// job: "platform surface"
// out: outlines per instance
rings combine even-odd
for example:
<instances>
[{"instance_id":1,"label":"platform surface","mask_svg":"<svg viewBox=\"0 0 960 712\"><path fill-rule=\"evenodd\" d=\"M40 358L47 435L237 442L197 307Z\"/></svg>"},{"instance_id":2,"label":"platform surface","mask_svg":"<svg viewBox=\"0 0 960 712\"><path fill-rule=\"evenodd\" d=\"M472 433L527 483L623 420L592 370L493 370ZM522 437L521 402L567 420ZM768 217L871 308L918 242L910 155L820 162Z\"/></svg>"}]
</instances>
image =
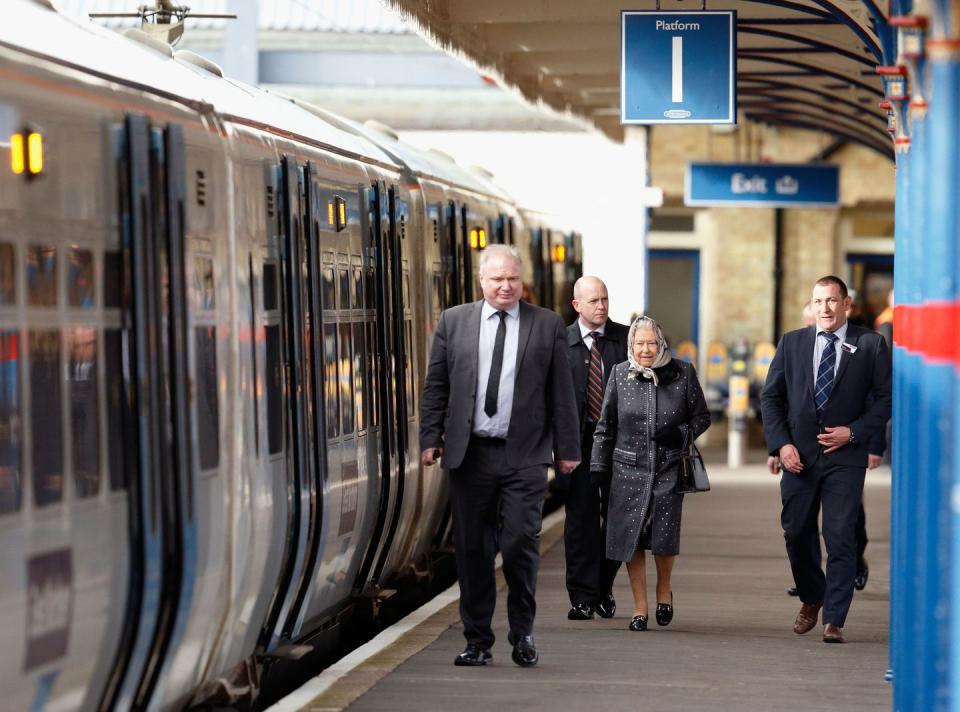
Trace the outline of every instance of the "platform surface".
<instances>
[{"instance_id":1,"label":"platform surface","mask_svg":"<svg viewBox=\"0 0 960 712\"><path fill-rule=\"evenodd\" d=\"M845 629L846 645L823 644L820 625L804 637L791 632L799 601L784 594L791 582L779 522L779 486L758 464L734 470L712 465L713 491L685 497L681 549L674 571L675 619L667 628L658 627L651 616L651 630L638 634L627 629L633 605L624 568L614 588L619 607L615 619L568 622L561 517L544 534L544 550L538 586L538 612L534 638L542 656L538 667L523 670L512 663L506 637L505 590L501 588L495 622L494 664L480 668L457 668L451 663L464 646L455 603L449 603L383 650L347 673L301 709L314 710L457 712L500 710L588 711L645 710L688 712L692 710L787 711L891 709L892 690L883 680L887 666L889 567L889 468L869 472L865 496L869 542L870 579L865 590L856 594ZM648 560L648 582L652 611L654 571Z\"/></svg>"}]
</instances>

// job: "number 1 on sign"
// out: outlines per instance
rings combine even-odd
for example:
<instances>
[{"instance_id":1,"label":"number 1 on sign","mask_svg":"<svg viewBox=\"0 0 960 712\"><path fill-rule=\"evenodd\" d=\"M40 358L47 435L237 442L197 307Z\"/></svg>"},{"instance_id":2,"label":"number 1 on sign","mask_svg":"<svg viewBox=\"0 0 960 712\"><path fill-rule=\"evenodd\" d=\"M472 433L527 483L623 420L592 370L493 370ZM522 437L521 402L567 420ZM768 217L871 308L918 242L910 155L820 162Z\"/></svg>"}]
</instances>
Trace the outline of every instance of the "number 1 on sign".
<instances>
[{"instance_id":1,"label":"number 1 on sign","mask_svg":"<svg viewBox=\"0 0 960 712\"><path fill-rule=\"evenodd\" d=\"M683 44L683 40L682 36L672 36L672 103L683 103L683 70L682 66Z\"/></svg>"}]
</instances>

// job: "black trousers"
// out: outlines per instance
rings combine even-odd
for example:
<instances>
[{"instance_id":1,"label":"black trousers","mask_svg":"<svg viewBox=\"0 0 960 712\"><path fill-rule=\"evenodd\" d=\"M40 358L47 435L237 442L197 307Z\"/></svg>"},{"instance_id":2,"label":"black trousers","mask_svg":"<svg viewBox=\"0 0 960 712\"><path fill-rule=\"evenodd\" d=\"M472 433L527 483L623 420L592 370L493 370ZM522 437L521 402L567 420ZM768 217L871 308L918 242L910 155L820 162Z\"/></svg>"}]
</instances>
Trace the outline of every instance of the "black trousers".
<instances>
[{"instance_id":1,"label":"black trousers","mask_svg":"<svg viewBox=\"0 0 960 712\"><path fill-rule=\"evenodd\" d=\"M515 636L531 635L536 609L535 598L543 501L547 487L547 467L543 465L521 469L512 469L507 465L504 440L472 437L461 467L450 471L450 491L456 563L461 594L460 613L467 642L486 649L493 645L495 638L491 624L496 602L495 558L499 547L502 557L502 570L508 586L507 611L510 630Z\"/></svg>"},{"instance_id":2,"label":"black trousers","mask_svg":"<svg viewBox=\"0 0 960 712\"><path fill-rule=\"evenodd\" d=\"M781 521L793 575L802 603L823 603L822 623L843 626L852 600L857 561L856 527L863 494L865 468L841 466L830 463L821 457L812 465L807 465L799 475L784 471L781 477L782 514ZM822 530L827 552L826 574L821 567L821 553L817 520L822 506Z\"/></svg>"},{"instance_id":3,"label":"black trousers","mask_svg":"<svg viewBox=\"0 0 960 712\"><path fill-rule=\"evenodd\" d=\"M565 501L566 516L564 527L564 535L566 566L566 585L571 604L588 604L593 606L603 597L610 593L621 562L606 558L606 521L610 484L610 474L590 473L590 460L595 424L587 424L581 444L582 462L568 478Z\"/></svg>"}]
</instances>

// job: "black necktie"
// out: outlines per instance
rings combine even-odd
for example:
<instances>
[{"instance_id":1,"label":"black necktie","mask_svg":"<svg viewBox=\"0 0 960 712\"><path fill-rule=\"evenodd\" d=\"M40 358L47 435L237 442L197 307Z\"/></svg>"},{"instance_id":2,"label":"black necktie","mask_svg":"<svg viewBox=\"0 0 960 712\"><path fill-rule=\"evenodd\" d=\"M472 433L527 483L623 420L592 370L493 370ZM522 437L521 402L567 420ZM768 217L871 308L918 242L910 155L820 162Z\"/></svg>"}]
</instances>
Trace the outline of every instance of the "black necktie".
<instances>
[{"instance_id":1,"label":"black necktie","mask_svg":"<svg viewBox=\"0 0 960 712\"><path fill-rule=\"evenodd\" d=\"M506 334L506 327L505 318L508 314L504 311L498 311L497 315L501 321L497 330L492 360L488 380L485 398L484 411L491 418L497 411L500 378L502 369Z\"/></svg>"}]
</instances>

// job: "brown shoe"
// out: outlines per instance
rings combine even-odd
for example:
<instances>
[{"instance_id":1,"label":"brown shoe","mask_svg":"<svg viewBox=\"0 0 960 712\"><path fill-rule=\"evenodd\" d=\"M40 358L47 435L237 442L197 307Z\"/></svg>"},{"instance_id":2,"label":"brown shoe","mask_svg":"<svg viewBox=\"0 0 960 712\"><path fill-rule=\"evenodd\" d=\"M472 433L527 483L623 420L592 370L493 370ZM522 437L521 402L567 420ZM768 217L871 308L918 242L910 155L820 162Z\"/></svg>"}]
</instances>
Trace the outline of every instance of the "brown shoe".
<instances>
[{"instance_id":1,"label":"brown shoe","mask_svg":"<svg viewBox=\"0 0 960 712\"><path fill-rule=\"evenodd\" d=\"M845 641L842 633L842 629L834 624L827 624L824 626L823 637L823 641L826 643L844 643Z\"/></svg>"},{"instance_id":2,"label":"brown shoe","mask_svg":"<svg viewBox=\"0 0 960 712\"><path fill-rule=\"evenodd\" d=\"M822 605L821 603L811 604L803 603L796 617L793 629L796 634L804 634L810 631L817 623L817 619L819 611Z\"/></svg>"}]
</instances>

